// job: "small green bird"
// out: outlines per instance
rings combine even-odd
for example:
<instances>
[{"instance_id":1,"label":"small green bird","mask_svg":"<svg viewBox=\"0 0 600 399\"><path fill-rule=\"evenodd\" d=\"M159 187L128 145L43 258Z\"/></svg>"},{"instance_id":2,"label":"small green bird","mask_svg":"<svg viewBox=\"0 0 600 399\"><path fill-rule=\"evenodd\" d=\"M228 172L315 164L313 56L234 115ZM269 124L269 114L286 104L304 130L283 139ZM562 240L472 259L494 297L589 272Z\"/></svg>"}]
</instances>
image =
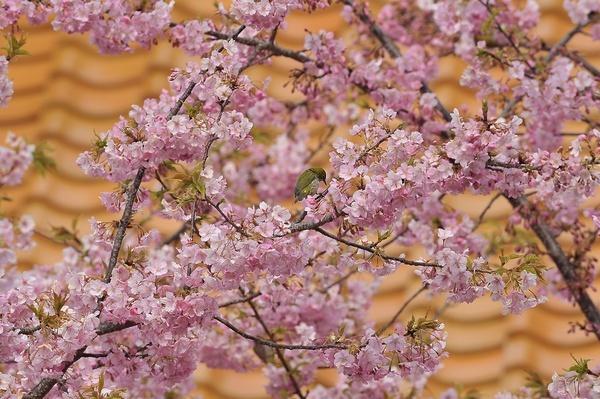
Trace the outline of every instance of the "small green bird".
<instances>
[{"instance_id":1,"label":"small green bird","mask_svg":"<svg viewBox=\"0 0 600 399\"><path fill-rule=\"evenodd\" d=\"M307 196L316 194L318 190L320 182L326 182L326 171L322 168L309 168L300 174L297 180L294 192L294 196L296 201L300 201L306 198Z\"/></svg>"}]
</instances>

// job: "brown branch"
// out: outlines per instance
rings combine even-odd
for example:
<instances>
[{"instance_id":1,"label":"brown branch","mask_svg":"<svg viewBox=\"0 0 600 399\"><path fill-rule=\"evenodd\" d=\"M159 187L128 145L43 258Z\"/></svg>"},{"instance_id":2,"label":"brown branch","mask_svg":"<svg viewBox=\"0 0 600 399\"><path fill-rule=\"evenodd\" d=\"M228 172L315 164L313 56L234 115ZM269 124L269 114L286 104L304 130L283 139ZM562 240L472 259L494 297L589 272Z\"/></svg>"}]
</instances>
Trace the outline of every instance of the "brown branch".
<instances>
[{"instance_id":1,"label":"brown branch","mask_svg":"<svg viewBox=\"0 0 600 399\"><path fill-rule=\"evenodd\" d=\"M329 142L330 139L333 135L335 131L335 127L331 126L324 135L320 138L319 142L315 147L307 156L304 161L306 163L310 162L319 151L323 148L325 144Z\"/></svg>"},{"instance_id":2,"label":"brown branch","mask_svg":"<svg viewBox=\"0 0 600 399\"><path fill-rule=\"evenodd\" d=\"M322 219L316 222L296 223L292 224L289 229L290 231L286 233L277 234L272 237L282 237L290 234L295 233L306 230L313 230L318 227L320 227L336 219L339 216L331 215L331 214L326 216Z\"/></svg>"},{"instance_id":3,"label":"brown branch","mask_svg":"<svg viewBox=\"0 0 600 399\"><path fill-rule=\"evenodd\" d=\"M265 41L253 38L243 37L229 35L225 33L213 31L207 31L205 34L216 39L223 40L228 40L232 39L241 44L254 47L260 50L267 50L273 55L286 57L302 63L312 62L313 60L300 52L280 47L269 41Z\"/></svg>"},{"instance_id":4,"label":"brown branch","mask_svg":"<svg viewBox=\"0 0 600 399\"><path fill-rule=\"evenodd\" d=\"M241 226L238 225L229 218L220 208L220 202L216 204L211 201L207 196L204 200L210 205L218 211L218 212L228 224L232 226L238 233L245 237L249 237L249 234L244 231Z\"/></svg>"},{"instance_id":5,"label":"brown branch","mask_svg":"<svg viewBox=\"0 0 600 399\"><path fill-rule=\"evenodd\" d=\"M39 399L44 398L53 387L59 382L59 378L53 378L45 377L25 395L24 394L23 399Z\"/></svg>"},{"instance_id":6,"label":"brown branch","mask_svg":"<svg viewBox=\"0 0 600 399\"><path fill-rule=\"evenodd\" d=\"M482 223L486 214L493 205L497 199L499 199L502 195L502 193L497 193L488 203L486 206L480 214L477 222L473 228L472 230L475 231Z\"/></svg>"},{"instance_id":7,"label":"brown branch","mask_svg":"<svg viewBox=\"0 0 600 399\"><path fill-rule=\"evenodd\" d=\"M282 344L271 340L267 340L250 334L237 327L227 320L219 316L214 316L214 319L227 327L239 335L245 338L256 342L263 345L277 349L298 350L313 350L340 349L347 349L347 346L342 344L330 344L314 345L292 344Z\"/></svg>"},{"instance_id":8,"label":"brown branch","mask_svg":"<svg viewBox=\"0 0 600 399\"><path fill-rule=\"evenodd\" d=\"M343 3L351 7L356 16L368 27L370 31L386 50L391 57L396 58L401 58L402 54L400 50L393 40L371 19L364 9L357 9L354 4L354 0L343 0ZM422 81L420 91L422 94L429 93L434 94L436 102L435 108L441 113L444 119L449 123L452 119L451 115L449 112L443 105L437 96L432 91L429 87L426 82Z\"/></svg>"},{"instance_id":9,"label":"brown branch","mask_svg":"<svg viewBox=\"0 0 600 399\"><path fill-rule=\"evenodd\" d=\"M403 311L407 308L409 304L428 288L428 284L425 284L417 291L410 296L402 305L399 309L389 321L384 325L377 330L376 335L380 335L390 327L394 324Z\"/></svg>"},{"instance_id":10,"label":"brown branch","mask_svg":"<svg viewBox=\"0 0 600 399\"><path fill-rule=\"evenodd\" d=\"M134 179L127 190L127 198L125 207L121 218L118 223L117 231L114 239L108 264L104 278L104 282L109 283L111 279L113 271L117 263L118 257L125 235L133 214L133 205L138 191L145 173L145 168L141 166L138 170ZM167 116L167 120L171 119L179 112L185 101L190 95L197 83L192 81L176 102Z\"/></svg>"},{"instance_id":11,"label":"brown branch","mask_svg":"<svg viewBox=\"0 0 600 399\"><path fill-rule=\"evenodd\" d=\"M549 51L547 55L544 60L546 64L552 61L560 52L560 50L566 46L574 36L580 32L586 26L592 21L591 17L589 22L585 24L578 24L563 36ZM499 116L499 118L505 118L509 114L522 98L522 95L518 95L510 101L505 107Z\"/></svg>"},{"instance_id":12,"label":"brown branch","mask_svg":"<svg viewBox=\"0 0 600 399\"><path fill-rule=\"evenodd\" d=\"M551 61L559 54L560 50L566 46L578 33L582 31L585 26L590 22L583 24L578 24L564 35L550 50L545 59L546 64Z\"/></svg>"},{"instance_id":13,"label":"brown branch","mask_svg":"<svg viewBox=\"0 0 600 399\"><path fill-rule=\"evenodd\" d=\"M314 230L325 236L349 246L372 253L373 254L380 257L385 260L391 261L395 261L403 264L413 266L428 267L432 267L441 268L442 266L438 264L429 262L409 260L409 259L402 257L396 257L387 255L379 251L373 246L368 246L356 243L337 236L319 227L315 227Z\"/></svg>"},{"instance_id":14,"label":"brown branch","mask_svg":"<svg viewBox=\"0 0 600 399\"><path fill-rule=\"evenodd\" d=\"M577 266L571 262L561 247L552 233L550 227L542 220L534 214L534 218L528 218L530 226L545 247L549 255L553 260L562 276L567 286L589 323L592 325L594 334L600 341L600 312L586 291L581 287L579 279L575 271ZM526 219L528 212L535 212L534 208L524 196L513 198L504 195L515 209Z\"/></svg>"},{"instance_id":15,"label":"brown branch","mask_svg":"<svg viewBox=\"0 0 600 399\"><path fill-rule=\"evenodd\" d=\"M179 239L180 236L187 231L188 227L188 223L186 222L185 222L169 237L162 242L161 246L169 245Z\"/></svg>"},{"instance_id":16,"label":"brown branch","mask_svg":"<svg viewBox=\"0 0 600 399\"><path fill-rule=\"evenodd\" d=\"M31 335L35 333L37 331L41 329L41 325L35 325L37 326L27 327L26 327L19 329L19 334L26 335Z\"/></svg>"},{"instance_id":17,"label":"brown branch","mask_svg":"<svg viewBox=\"0 0 600 399\"><path fill-rule=\"evenodd\" d=\"M218 306L219 308L223 308L237 304L247 302L263 294L260 292L255 292L244 297L229 301L223 303Z\"/></svg>"},{"instance_id":18,"label":"brown branch","mask_svg":"<svg viewBox=\"0 0 600 399\"><path fill-rule=\"evenodd\" d=\"M176 103L170 111L168 115L167 116L167 121L171 119L178 114L182 107L184 103L191 94L197 83L194 81L192 81L178 99Z\"/></svg>"},{"instance_id":19,"label":"brown branch","mask_svg":"<svg viewBox=\"0 0 600 399\"><path fill-rule=\"evenodd\" d=\"M578 280L575 274L575 267L569 260L550 232L549 227L540 221L530 224L533 230L543 243L547 250L559 269L566 283L589 322L593 325L596 336L600 339L600 313L587 293L578 286ZM350 6L361 21L367 25L372 33L393 57L401 57L400 51L393 41L379 28L363 10L356 10L352 0L343 0L344 3ZM564 36L549 52L545 60L548 63L569 43L571 39L595 18L590 18L589 23L577 25ZM529 204L525 196L515 199L507 198L515 208L521 209ZM522 97L518 96L511 101L501 113L501 117L506 117ZM447 121L451 119L450 115L438 101L442 113ZM421 92L430 92L429 88L424 84Z\"/></svg>"},{"instance_id":20,"label":"brown branch","mask_svg":"<svg viewBox=\"0 0 600 399\"><path fill-rule=\"evenodd\" d=\"M321 293L326 293L330 289L335 286L342 283L353 275L358 272L358 268L357 267L353 267L352 269L342 276L332 282L320 290Z\"/></svg>"},{"instance_id":21,"label":"brown branch","mask_svg":"<svg viewBox=\"0 0 600 399\"><path fill-rule=\"evenodd\" d=\"M377 148L391 137L397 129L393 129L395 130L387 134L381 138L375 143L374 144L363 151L355 162L354 165L356 165L356 163L362 162L367 155L373 150Z\"/></svg>"},{"instance_id":22,"label":"brown branch","mask_svg":"<svg viewBox=\"0 0 600 399\"><path fill-rule=\"evenodd\" d=\"M586 59L580 55L576 53L572 52L568 52L566 55L574 61L578 63L589 72L597 78L600 77L600 71Z\"/></svg>"},{"instance_id":23,"label":"brown branch","mask_svg":"<svg viewBox=\"0 0 600 399\"><path fill-rule=\"evenodd\" d=\"M126 231L130 223L133 213L133 205L138 191L145 173L145 168L141 166L138 170L135 177L131 183L127 191L127 198L124 210L121 218L118 223L118 227L116 232L111 251L109 262L105 273L104 280L105 283L109 283L111 279L113 271L117 263L118 257Z\"/></svg>"},{"instance_id":24,"label":"brown branch","mask_svg":"<svg viewBox=\"0 0 600 399\"><path fill-rule=\"evenodd\" d=\"M284 355L283 351L279 348L275 348L276 354L289 377L292 384L296 392L300 399L306 399L306 397L303 393L300 385L293 374L293 371L289 365ZM251 308L255 317L271 341L275 340L274 336L260 315L254 303L250 300L248 304Z\"/></svg>"},{"instance_id":25,"label":"brown branch","mask_svg":"<svg viewBox=\"0 0 600 399\"><path fill-rule=\"evenodd\" d=\"M106 283L110 282L113 271L117 263L118 257L127 228L131 220L133 213L133 204L145 173L145 168L141 166L138 170L135 177L127 191L127 198L125 208L122 216L119 221L117 231L114 239L108 264L104 279ZM48 393L59 380L56 378L44 378L22 398L24 399L41 399ZM178 99L173 107L167 116L167 120L171 119L179 112L185 101L190 95L197 83L192 81ZM98 335L107 334L111 332L118 331L136 325L134 322L127 322L122 324L113 324L105 326L106 330L101 330ZM74 363L80 358L76 356L74 359L66 364L63 373ZM77 353L82 354L86 347L82 347Z\"/></svg>"},{"instance_id":26,"label":"brown branch","mask_svg":"<svg viewBox=\"0 0 600 399\"><path fill-rule=\"evenodd\" d=\"M118 323L106 322L100 323L96 331L97 335L100 336L115 332L121 331L131 327L137 326L138 323L131 321L124 321L126 322Z\"/></svg>"},{"instance_id":27,"label":"brown branch","mask_svg":"<svg viewBox=\"0 0 600 399\"><path fill-rule=\"evenodd\" d=\"M96 329L96 334L99 336L119 331L138 325L138 323L131 321L128 321L120 323L106 322L101 322ZM38 331L42 329L41 325L30 327L26 327L19 329L19 334L26 335L32 335Z\"/></svg>"},{"instance_id":28,"label":"brown branch","mask_svg":"<svg viewBox=\"0 0 600 399\"><path fill-rule=\"evenodd\" d=\"M39 383L34 386L28 393L23 396L23 399L43 399L50 391L62 378L68 369L81 358L92 357L98 357L93 354L89 354L85 352L87 345L79 349L76 353L73 359L64 363L61 377L45 377L41 379ZM96 330L97 335L103 335L114 332L123 330L138 324L136 323L128 321L123 323L101 323Z\"/></svg>"}]
</instances>

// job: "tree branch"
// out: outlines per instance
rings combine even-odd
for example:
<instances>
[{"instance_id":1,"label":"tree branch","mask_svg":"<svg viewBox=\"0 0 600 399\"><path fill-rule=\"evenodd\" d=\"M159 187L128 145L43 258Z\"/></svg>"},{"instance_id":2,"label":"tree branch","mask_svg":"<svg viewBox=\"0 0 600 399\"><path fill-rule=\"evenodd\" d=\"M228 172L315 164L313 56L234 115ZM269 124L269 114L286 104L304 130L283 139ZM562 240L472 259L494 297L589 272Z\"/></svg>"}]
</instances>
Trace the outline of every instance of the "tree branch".
<instances>
[{"instance_id":1,"label":"tree branch","mask_svg":"<svg viewBox=\"0 0 600 399\"><path fill-rule=\"evenodd\" d=\"M69 368L81 358L90 357L98 357L93 354L89 354L85 352L87 345L79 349L72 360L65 362L63 368L61 377L45 377L41 379L39 383L34 386L28 393L23 396L23 399L43 399L59 381ZM130 321L129 321L122 323L101 323L96 330L97 335L103 335L114 332L123 330L138 324ZM21 334L27 334L23 332L23 330L21 330Z\"/></svg>"},{"instance_id":2,"label":"tree branch","mask_svg":"<svg viewBox=\"0 0 600 399\"><path fill-rule=\"evenodd\" d=\"M96 334L99 336L119 331L138 325L138 323L131 321L126 321L121 323L105 322L101 322L96 329ZM37 331L41 330L41 325L30 327L26 327L19 329L19 334L26 335L33 335Z\"/></svg>"},{"instance_id":3,"label":"tree branch","mask_svg":"<svg viewBox=\"0 0 600 399\"><path fill-rule=\"evenodd\" d=\"M238 225L229 218L220 208L220 203L214 204L207 196L204 200L210 205L218 211L218 212L225 221L230 225L241 235L245 237L249 237L249 234L244 231L241 226Z\"/></svg>"},{"instance_id":4,"label":"tree branch","mask_svg":"<svg viewBox=\"0 0 600 399\"><path fill-rule=\"evenodd\" d=\"M24 394L23 399L39 399L44 398L53 387L59 382L58 378L45 377L33 388L25 395Z\"/></svg>"},{"instance_id":5,"label":"tree branch","mask_svg":"<svg viewBox=\"0 0 600 399\"><path fill-rule=\"evenodd\" d=\"M585 24L579 24L577 25L563 36L550 50L544 60L546 64L550 62L559 54L561 49L565 47L575 35L582 31L582 29L590 23L592 19L591 17L590 20ZM506 106L499 116L501 118L505 118L513 109L523 96L519 95L512 99Z\"/></svg>"},{"instance_id":6,"label":"tree branch","mask_svg":"<svg viewBox=\"0 0 600 399\"><path fill-rule=\"evenodd\" d=\"M109 263L106 270L104 278L104 283L109 283L111 279L113 271L117 263L118 257L126 231L130 223L133 213L133 206L137 192L139 189L145 173L145 168L141 167L137 172L127 191L127 198L124 210L121 218L118 223L118 226L113 243L110 256Z\"/></svg>"},{"instance_id":7,"label":"tree branch","mask_svg":"<svg viewBox=\"0 0 600 399\"><path fill-rule=\"evenodd\" d=\"M527 218L527 212L535 210L525 197L511 198L505 195L507 199L511 204L523 217L528 219L532 229L543 244L550 256L553 260L562 276L567 286L589 323L592 325L594 334L600 341L600 313L590 297L585 290L581 287L579 279L575 272L576 266L571 262L562 249L551 232L550 227L534 214L534 218Z\"/></svg>"},{"instance_id":8,"label":"tree branch","mask_svg":"<svg viewBox=\"0 0 600 399\"><path fill-rule=\"evenodd\" d=\"M530 225L550 254L569 288L587 319L593 325L596 336L600 339L600 313L589 296L578 284L578 280L575 274L575 267L569 260L550 232L549 227L539 220ZM364 10L357 10L354 6L353 0L342 0L345 4L349 5L362 22L366 24L372 33L380 42L392 57L401 57L401 52L395 44L371 19ZM552 47L545 59L547 63L553 60L575 35L594 20L593 15L586 24L578 24ZM514 207L520 209L530 204L524 196L515 199L506 197ZM500 117L505 117L522 98L518 96L512 100L502 112ZM446 111L438 100L437 104L442 108L442 113L447 121L451 120L450 114ZM314 229L333 238L336 237L320 229ZM429 88L424 85L421 92L430 92ZM364 247L360 249L369 250Z\"/></svg>"},{"instance_id":9,"label":"tree branch","mask_svg":"<svg viewBox=\"0 0 600 399\"><path fill-rule=\"evenodd\" d=\"M417 291L410 296L402 305L399 309L389 321L384 325L377 330L376 335L380 335L395 323L398 318L403 311L407 308L409 304L428 288L428 284L425 284Z\"/></svg>"},{"instance_id":10,"label":"tree branch","mask_svg":"<svg viewBox=\"0 0 600 399\"><path fill-rule=\"evenodd\" d=\"M117 231L114 239L106 272L104 278L104 282L109 283L111 279L113 271L117 263L118 257L125 235L133 214L133 204L145 173L145 168L141 166L138 170L135 177L127 191L127 198L125 208L122 216L119 221ZM41 399L48 393L59 380L56 378L44 378L22 398L24 399ZM178 99L173 107L167 116L167 120L171 119L179 112L185 101L190 95L197 83L192 81ZM98 335L102 335L121 330L137 324L129 321L122 324L106 324L103 329L97 330ZM64 367L63 374L74 363L80 358L76 357ZM82 347L77 353L84 351L86 347Z\"/></svg>"},{"instance_id":11,"label":"tree branch","mask_svg":"<svg viewBox=\"0 0 600 399\"><path fill-rule=\"evenodd\" d=\"M109 283L111 279L113 271L117 263L118 257L125 235L133 214L133 205L138 191L145 173L145 168L141 166L138 170L134 179L127 190L127 198L125 207L116 232L112 247L109 261L104 278L104 283ZM176 102L167 116L167 120L171 119L179 112L185 101L190 95L197 83L192 81Z\"/></svg>"},{"instance_id":12,"label":"tree branch","mask_svg":"<svg viewBox=\"0 0 600 399\"><path fill-rule=\"evenodd\" d=\"M373 21L363 8L359 10L355 5L353 0L343 0L343 3L351 7L356 16L366 25L367 25L370 31L373 35L383 46L391 57L396 58L401 58L402 54L400 50L393 40ZM429 93L434 95L436 102L435 108L441 113L446 122L451 122L452 118L450 113L443 105L437 96L432 91L429 87L426 82L422 81L420 91L422 94Z\"/></svg>"},{"instance_id":13,"label":"tree branch","mask_svg":"<svg viewBox=\"0 0 600 399\"><path fill-rule=\"evenodd\" d=\"M316 222L296 223L292 224L289 229L291 231L284 233L280 234L276 234L272 237L283 237L295 233L306 230L312 230L318 227L320 227L336 219L340 215L336 216L331 214L326 216L322 219Z\"/></svg>"},{"instance_id":14,"label":"tree branch","mask_svg":"<svg viewBox=\"0 0 600 399\"><path fill-rule=\"evenodd\" d=\"M269 347L277 349L300 350L314 350L337 349L347 349L347 345L340 344L307 345L297 344L283 344L261 338L245 332L237 327L227 320L219 316L214 316L214 319L227 327L239 335L245 338Z\"/></svg>"},{"instance_id":15,"label":"tree branch","mask_svg":"<svg viewBox=\"0 0 600 399\"><path fill-rule=\"evenodd\" d=\"M218 306L219 308L223 308L237 304L247 302L263 294L260 292L256 292L243 297L229 301L223 303Z\"/></svg>"},{"instance_id":16,"label":"tree branch","mask_svg":"<svg viewBox=\"0 0 600 399\"><path fill-rule=\"evenodd\" d=\"M300 399L306 399L306 397L303 393L300 385L297 380L293 374L293 371L289 365L284 355L283 351L279 348L275 348L276 354L289 377L296 392ZM248 304L251 308L256 318L271 341L275 340L274 336L264 321L261 317L254 303L250 300Z\"/></svg>"},{"instance_id":17,"label":"tree branch","mask_svg":"<svg viewBox=\"0 0 600 399\"><path fill-rule=\"evenodd\" d=\"M162 242L161 246L169 245L179 239L180 236L187 231L188 227L188 223L186 222L185 222L169 237Z\"/></svg>"},{"instance_id":18,"label":"tree branch","mask_svg":"<svg viewBox=\"0 0 600 399\"><path fill-rule=\"evenodd\" d=\"M387 255L378 251L372 246L368 246L356 243L337 236L319 227L315 227L314 230L325 236L352 247L369 252L382 258L389 261L395 261L406 265L426 267L430 267L443 268L439 264L421 261L416 261L407 259L403 257L396 257Z\"/></svg>"},{"instance_id":19,"label":"tree branch","mask_svg":"<svg viewBox=\"0 0 600 399\"><path fill-rule=\"evenodd\" d=\"M296 60L301 63L313 62L313 60L309 57L299 52L277 46L273 42L260 40L259 39L236 36L234 37L225 33L213 31L207 31L205 34L216 39L223 40L230 40L232 39L239 43L250 46L255 47L260 50L267 50L276 56L281 56Z\"/></svg>"},{"instance_id":20,"label":"tree branch","mask_svg":"<svg viewBox=\"0 0 600 399\"><path fill-rule=\"evenodd\" d=\"M497 199L499 199L502 195L502 193L497 193L488 203L485 208L484 208L480 214L476 223L472 230L473 231L475 231L483 222L484 218L486 214L493 205Z\"/></svg>"}]
</instances>

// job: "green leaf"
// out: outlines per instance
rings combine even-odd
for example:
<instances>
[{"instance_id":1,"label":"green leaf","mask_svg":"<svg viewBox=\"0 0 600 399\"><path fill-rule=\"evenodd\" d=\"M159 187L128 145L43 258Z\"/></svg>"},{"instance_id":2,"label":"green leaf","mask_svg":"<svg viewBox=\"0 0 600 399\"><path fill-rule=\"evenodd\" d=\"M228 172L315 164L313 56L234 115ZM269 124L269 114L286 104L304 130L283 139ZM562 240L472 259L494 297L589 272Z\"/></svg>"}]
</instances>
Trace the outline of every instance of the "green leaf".
<instances>
[{"instance_id":1,"label":"green leaf","mask_svg":"<svg viewBox=\"0 0 600 399\"><path fill-rule=\"evenodd\" d=\"M56 162L49 154L51 150L47 143L43 142L36 145L33 154L33 165L36 171L42 175L45 175L46 172L56 170Z\"/></svg>"},{"instance_id":2,"label":"green leaf","mask_svg":"<svg viewBox=\"0 0 600 399\"><path fill-rule=\"evenodd\" d=\"M588 366L590 359L584 359L582 358L578 359L571 355L575 363L574 365L567 369L567 371L572 371L576 373L577 373L578 377L582 377L588 374L589 374L590 370Z\"/></svg>"},{"instance_id":3,"label":"green leaf","mask_svg":"<svg viewBox=\"0 0 600 399\"><path fill-rule=\"evenodd\" d=\"M195 171L192 175L192 184L194 188L201 197L205 197L206 189L204 180L199 171Z\"/></svg>"},{"instance_id":4,"label":"green leaf","mask_svg":"<svg viewBox=\"0 0 600 399\"><path fill-rule=\"evenodd\" d=\"M378 231L378 242L380 242L390 237L391 235L391 230L386 230L386 231L382 233Z\"/></svg>"},{"instance_id":5,"label":"green leaf","mask_svg":"<svg viewBox=\"0 0 600 399\"><path fill-rule=\"evenodd\" d=\"M30 55L23 47L27 41L23 35L18 39L14 33L9 33L5 35L7 44L6 47L3 47L3 50L5 50L7 59L11 59L19 55Z\"/></svg>"}]
</instances>

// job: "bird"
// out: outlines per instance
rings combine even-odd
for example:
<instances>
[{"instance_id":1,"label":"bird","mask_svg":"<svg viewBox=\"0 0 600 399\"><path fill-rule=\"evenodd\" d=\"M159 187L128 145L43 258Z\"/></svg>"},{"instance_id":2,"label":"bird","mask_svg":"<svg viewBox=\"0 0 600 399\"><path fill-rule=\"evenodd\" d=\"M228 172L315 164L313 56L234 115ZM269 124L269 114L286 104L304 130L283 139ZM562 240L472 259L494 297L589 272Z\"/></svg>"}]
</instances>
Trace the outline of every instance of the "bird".
<instances>
[{"instance_id":1,"label":"bird","mask_svg":"<svg viewBox=\"0 0 600 399\"><path fill-rule=\"evenodd\" d=\"M295 201L300 201L306 198L307 196L316 194L318 190L320 182L326 182L326 171L322 168L314 167L306 170L299 175L297 179L295 187L294 192Z\"/></svg>"}]
</instances>

